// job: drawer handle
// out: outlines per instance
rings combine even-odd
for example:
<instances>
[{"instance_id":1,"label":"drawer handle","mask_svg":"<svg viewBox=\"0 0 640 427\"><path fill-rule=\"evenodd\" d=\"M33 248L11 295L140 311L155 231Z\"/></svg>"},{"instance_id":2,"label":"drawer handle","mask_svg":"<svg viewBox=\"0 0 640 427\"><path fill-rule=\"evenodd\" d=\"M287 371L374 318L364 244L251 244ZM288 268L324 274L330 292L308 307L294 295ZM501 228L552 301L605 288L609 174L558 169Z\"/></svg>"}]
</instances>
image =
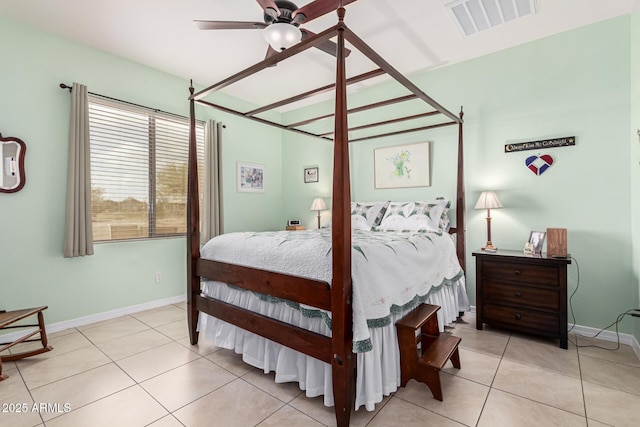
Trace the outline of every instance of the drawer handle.
<instances>
[{"instance_id":1,"label":"drawer handle","mask_svg":"<svg viewBox=\"0 0 640 427\"><path fill-rule=\"evenodd\" d=\"M520 320L521 318L521 314L517 313L516 313L514 317L516 318L514 319Z\"/></svg>"},{"instance_id":2,"label":"drawer handle","mask_svg":"<svg viewBox=\"0 0 640 427\"><path fill-rule=\"evenodd\" d=\"M515 297L521 297L521 292L516 292L514 293Z\"/></svg>"},{"instance_id":3,"label":"drawer handle","mask_svg":"<svg viewBox=\"0 0 640 427\"><path fill-rule=\"evenodd\" d=\"M519 270L515 270L514 273L516 275L521 275L521 271Z\"/></svg>"}]
</instances>

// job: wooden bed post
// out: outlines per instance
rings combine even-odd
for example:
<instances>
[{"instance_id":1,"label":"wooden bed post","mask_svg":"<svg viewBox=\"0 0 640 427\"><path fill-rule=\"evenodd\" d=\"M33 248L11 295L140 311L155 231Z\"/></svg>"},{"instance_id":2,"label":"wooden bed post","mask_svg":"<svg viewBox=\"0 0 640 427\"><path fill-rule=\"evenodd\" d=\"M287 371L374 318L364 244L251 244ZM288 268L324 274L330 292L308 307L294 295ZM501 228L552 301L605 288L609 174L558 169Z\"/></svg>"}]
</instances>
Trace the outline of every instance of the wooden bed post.
<instances>
[{"instance_id":1,"label":"wooden bed post","mask_svg":"<svg viewBox=\"0 0 640 427\"><path fill-rule=\"evenodd\" d=\"M351 411L354 405L355 385L355 357L352 351L353 340L352 321L351 232L350 201L349 143L348 138L345 47L344 26L345 9L341 7L337 9L339 21L337 33L336 97L335 104L334 155L332 209L332 261L333 265L332 276L332 378L336 419L338 427L345 427L349 425Z\"/></svg>"},{"instance_id":2,"label":"wooden bed post","mask_svg":"<svg viewBox=\"0 0 640 427\"><path fill-rule=\"evenodd\" d=\"M197 330L199 313L196 307L195 296L200 295L200 278L195 275L197 261L200 257L199 205L198 179L197 168L197 153L195 119L195 102L192 97L190 100L190 122L189 145L187 197L187 311L187 315L190 343L194 346L198 341L198 334ZM191 95L195 94L192 81L189 90Z\"/></svg>"},{"instance_id":3,"label":"wooden bed post","mask_svg":"<svg viewBox=\"0 0 640 427\"><path fill-rule=\"evenodd\" d=\"M458 149L457 180L456 211L456 226L457 230L456 235L456 250L458 259L464 272L466 272L466 262L465 235L466 231L465 218L465 196L463 150L463 118L464 114L462 106L459 115Z\"/></svg>"}]
</instances>

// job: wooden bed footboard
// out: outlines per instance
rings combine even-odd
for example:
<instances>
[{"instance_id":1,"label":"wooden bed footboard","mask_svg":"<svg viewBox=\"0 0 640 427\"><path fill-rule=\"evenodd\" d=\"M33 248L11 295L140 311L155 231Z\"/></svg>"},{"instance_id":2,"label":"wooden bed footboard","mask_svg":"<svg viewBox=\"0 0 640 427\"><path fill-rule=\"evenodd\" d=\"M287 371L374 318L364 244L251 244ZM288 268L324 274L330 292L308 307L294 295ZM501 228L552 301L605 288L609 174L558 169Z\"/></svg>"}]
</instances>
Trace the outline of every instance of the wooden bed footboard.
<instances>
[{"instance_id":1,"label":"wooden bed footboard","mask_svg":"<svg viewBox=\"0 0 640 427\"><path fill-rule=\"evenodd\" d=\"M200 311L243 329L322 361L330 364L332 351L331 346L331 338L251 311L234 305L223 302L207 296L199 295L194 298L195 308Z\"/></svg>"},{"instance_id":2,"label":"wooden bed footboard","mask_svg":"<svg viewBox=\"0 0 640 427\"><path fill-rule=\"evenodd\" d=\"M301 304L327 311L331 311L331 287L327 282L239 265L200 258L196 258L193 265L193 273L195 277L224 283L228 285ZM202 295L200 281L192 281L188 303L194 311L202 311L215 317L223 318L216 313L217 308L223 316L229 309L209 301L217 301L213 298ZM197 343L197 338L192 344Z\"/></svg>"},{"instance_id":3,"label":"wooden bed footboard","mask_svg":"<svg viewBox=\"0 0 640 427\"><path fill-rule=\"evenodd\" d=\"M331 287L327 282L254 268L233 264L225 263L201 258L196 261L196 275L205 278L225 283L234 286L283 299L315 307L327 311L331 311Z\"/></svg>"},{"instance_id":4,"label":"wooden bed footboard","mask_svg":"<svg viewBox=\"0 0 640 427\"><path fill-rule=\"evenodd\" d=\"M317 308L326 311L331 311L331 289L328 283L321 281L243 266L199 258L196 263L195 272L197 276L224 283L233 286ZM192 290L190 309L208 314L229 323L327 363L331 363L332 352L331 338L218 300L201 294L200 287Z\"/></svg>"}]
</instances>

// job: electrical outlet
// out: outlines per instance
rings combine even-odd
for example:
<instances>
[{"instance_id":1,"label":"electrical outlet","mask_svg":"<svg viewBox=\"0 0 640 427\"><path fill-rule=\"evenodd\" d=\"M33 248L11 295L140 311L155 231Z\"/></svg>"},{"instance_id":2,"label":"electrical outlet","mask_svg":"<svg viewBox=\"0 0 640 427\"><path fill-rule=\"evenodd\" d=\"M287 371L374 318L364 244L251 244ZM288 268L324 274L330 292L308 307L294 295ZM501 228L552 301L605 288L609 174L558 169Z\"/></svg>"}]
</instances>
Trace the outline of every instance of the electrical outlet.
<instances>
[{"instance_id":1,"label":"electrical outlet","mask_svg":"<svg viewBox=\"0 0 640 427\"><path fill-rule=\"evenodd\" d=\"M162 282L163 278L162 276L162 272L156 272L155 275L155 281L157 284Z\"/></svg>"}]
</instances>

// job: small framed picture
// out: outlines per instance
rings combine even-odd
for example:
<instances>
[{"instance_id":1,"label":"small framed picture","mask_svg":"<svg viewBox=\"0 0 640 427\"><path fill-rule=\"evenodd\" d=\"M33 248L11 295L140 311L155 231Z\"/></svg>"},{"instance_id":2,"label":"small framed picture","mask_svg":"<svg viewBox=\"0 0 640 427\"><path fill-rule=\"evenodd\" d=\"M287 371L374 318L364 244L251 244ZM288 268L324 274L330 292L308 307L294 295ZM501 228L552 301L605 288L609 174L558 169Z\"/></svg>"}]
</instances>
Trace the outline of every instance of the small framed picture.
<instances>
[{"instance_id":1,"label":"small framed picture","mask_svg":"<svg viewBox=\"0 0 640 427\"><path fill-rule=\"evenodd\" d=\"M237 162L237 192L246 192L265 193L265 165Z\"/></svg>"},{"instance_id":2,"label":"small framed picture","mask_svg":"<svg viewBox=\"0 0 640 427\"><path fill-rule=\"evenodd\" d=\"M312 167L308 168L304 168L304 183L315 183L319 181L318 172L318 167Z\"/></svg>"},{"instance_id":3,"label":"small framed picture","mask_svg":"<svg viewBox=\"0 0 640 427\"><path fill-rule=\"evenodd\" d=\"M541 254L544 241L546 234L546 232L535 231L531 231L530 234L527 246L532 250L531 254Z\"/></svg>"}]
</instances>

